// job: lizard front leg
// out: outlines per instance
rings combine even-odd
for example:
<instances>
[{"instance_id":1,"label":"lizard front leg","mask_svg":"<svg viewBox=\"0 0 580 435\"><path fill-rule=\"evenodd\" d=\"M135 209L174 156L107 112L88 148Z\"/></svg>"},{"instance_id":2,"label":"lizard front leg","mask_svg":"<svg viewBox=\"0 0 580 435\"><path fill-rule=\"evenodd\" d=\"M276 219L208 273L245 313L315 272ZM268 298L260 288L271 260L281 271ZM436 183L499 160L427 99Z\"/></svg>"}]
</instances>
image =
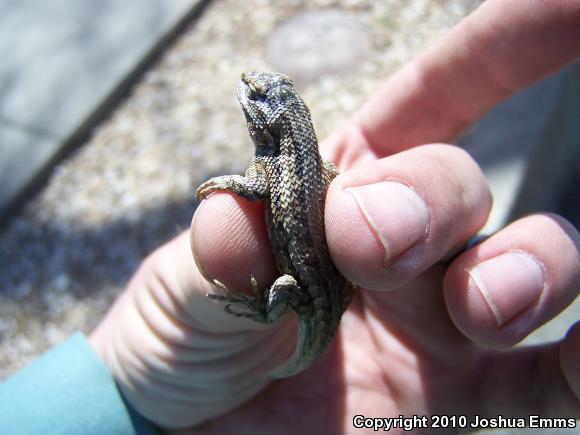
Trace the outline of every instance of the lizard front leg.
<instances>
[{"instance_id":1,"label":"lizard front leg","mask_svg":"<svg viewBox=\"0 0 580 435\"><path fill-rule=\"evenodd\" d=\"M340 173L338 169L334 164L334 163L327 159L323 157L322 159L324 176L325 176L329 184L339 173Z\"/></svg>"},{"instance_id":2,"label":"lizard front leg","mask_svg":"<svg viewBox=\"0 0 580 435\"><path fill-rule=\"evenodd\" d=\"M267 178L263 168L261 164L253 159L250 164L244 176L234 175L214 177L200 185L196 192L196 199L199 201L206 198L212 193L218 191L228 191L234 194L250 201L257 201L265 199L269 194Z\"/></svg>"},{"instance_id":3,"label":"lizard front leg","mask_svg":"<svg viewBox=\"0 0 580 435\"><path fill-rule=\"evenodd\" d=\"M283 275L276 279L270 288L264 292L260 292L255 278L251 276L251 286L254 296L250 296L240 293L235 290L229 288L215 279L214 284L224 291L225 295L207 294L208 298L228 303L225 308L225 311L238 317L245 317L261 323L272 323L277 321L282 318L289 306L299 313L301 307L308 306L306 299L309 299L308 293L302 289L293 276L289 275ZM247 311L235 311L230 308L232 303L247 308Z\"/></svg>"}]
</instances>

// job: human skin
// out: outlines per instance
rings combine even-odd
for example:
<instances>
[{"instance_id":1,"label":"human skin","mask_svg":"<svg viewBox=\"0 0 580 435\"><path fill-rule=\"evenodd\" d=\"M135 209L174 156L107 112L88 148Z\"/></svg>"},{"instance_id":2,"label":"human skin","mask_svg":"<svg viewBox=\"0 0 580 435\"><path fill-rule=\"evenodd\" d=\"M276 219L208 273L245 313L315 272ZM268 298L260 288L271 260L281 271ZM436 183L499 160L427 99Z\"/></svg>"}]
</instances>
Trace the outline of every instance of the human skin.
<instances>
[{"instance_id":1,"label":"human skin","mask_svg":"<svg viewBox=\"0 0 580 435\"><path fill-rule=\"evenodd\" d=\"M149 255L99 327L89 336L92 346L111 371L127 400L144 416L176 433L265 433L361 433L352 427L352 416L447 415L517 416L538 415L580 417L580 321L571 326L566 336L556 343L513 349L513 345L564 309L578 294L580 283L580 239L574 227L563 218L549 214L530 215L513 223L448 263L448 259L484 224L492 203L488 187L477 164L461 149L445 144L505 97L580 58L580 1L518 1L490 0L385 83L335 134L321 143L322 153L344 171L330 185L326 201L325 222L329 248L337 269L360 288L344 317L334 342L310 369L292 378L274 381L264 376L294 351L296 326L293 316L277 325L262 325L226 314L221 304L206 298L205 293L216 291L206 278L215 278L233 288L248 289L250 273L265 288L277 275L265 229L262 206L219 192L198 206L189 234L183 234Z\"/></svg>"}]
</instances>

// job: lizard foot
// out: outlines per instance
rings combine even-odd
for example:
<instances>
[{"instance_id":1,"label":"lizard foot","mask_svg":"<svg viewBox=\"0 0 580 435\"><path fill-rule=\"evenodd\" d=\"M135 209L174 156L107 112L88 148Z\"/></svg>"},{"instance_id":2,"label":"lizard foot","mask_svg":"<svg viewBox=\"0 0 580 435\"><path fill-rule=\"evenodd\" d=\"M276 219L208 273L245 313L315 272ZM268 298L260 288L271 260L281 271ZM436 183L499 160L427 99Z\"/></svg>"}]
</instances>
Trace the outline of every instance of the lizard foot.
<instances>
[{"instance_id":1,"label":"lizard foot","mask_svg":"<svg viewBox=\"0 0 580 435\"><path fill-rule=\"evenodd\" d=\"M204 199L205 199L212 193L219 190L224 190L225 186L220 185L218 180L216 180L217 177L206 181L200 185L196 191L195 196L196 200L199 202Z\"/></svg>"},{"instance_id":2,"label":"lizard foot","mask_svg":"<svg viewBox=\"0 0 580 435\"><path fill-rule=\"evenodd\" d=\"M251 274L250 279L250 284L254 296L248 296L228 287L219 281L214 279L213 283L225 293L225 295L213 294L206 293L206 296L211 299L227 303L224 309L227 313L235 316L248 318L261 323L267 323L266 305L264 295L260 292L257 281ZM235 304L245 306L249 311L240 312L232 310L231 306Z\"/></svg>"}]
</instances>

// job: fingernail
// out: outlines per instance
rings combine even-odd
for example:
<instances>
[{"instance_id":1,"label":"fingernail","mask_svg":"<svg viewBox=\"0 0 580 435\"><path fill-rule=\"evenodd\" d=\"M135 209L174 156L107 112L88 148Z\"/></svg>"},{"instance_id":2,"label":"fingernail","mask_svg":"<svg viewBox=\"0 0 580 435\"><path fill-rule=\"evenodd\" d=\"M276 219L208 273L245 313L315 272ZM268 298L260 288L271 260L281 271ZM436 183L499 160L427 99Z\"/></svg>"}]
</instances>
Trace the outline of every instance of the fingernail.
<instances>
[{"instance_id":1,"label":"fingernail","mask_svg":"<svg viewBox=\"0 0 580 435\"><path fill-rule=\"evenodd\" d=\"M471 277L469 285L475 287L481 294L495 317L498 327L502 326L514 318L538 299L544 288L545 282L543 269L531 255L520 252L508 252L480 263L467 271Z\"/></svg>"},{"instance_id":2,"label":"fingernail","mask_svg":"<svg viewBox=\"0 0 580 435\"><path fill-rule=\"evenodd\" d=\"M419 195L410 188L402 183L390 181L386 181L377 183L345 189L355 197L355 199L370 228L375 234L385 249L384 266L388 266L396 257L411 247L426 235L429 216L427 206Z\"/></svg>"}]
</instances>

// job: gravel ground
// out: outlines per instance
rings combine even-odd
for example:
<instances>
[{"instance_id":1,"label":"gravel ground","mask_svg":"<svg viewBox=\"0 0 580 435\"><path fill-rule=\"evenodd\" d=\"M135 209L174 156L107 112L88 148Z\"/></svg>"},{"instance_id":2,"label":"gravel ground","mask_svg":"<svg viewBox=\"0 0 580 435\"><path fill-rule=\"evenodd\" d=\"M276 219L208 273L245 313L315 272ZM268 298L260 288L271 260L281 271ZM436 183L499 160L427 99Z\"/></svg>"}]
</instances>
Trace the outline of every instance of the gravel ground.
<instances>
[{"instance_id":1,"label":"gravel ground","mask_svg":"<svg viewBox=\"0 0 580 435\"><path fill-rule=\"evenodd\" d=\"M350 113L359 106L378 84L419 51L476 7L477 0L393 0L381 2L357 0L329 1L253 1L215 0L164 55L80 150L58 167L43 190L33 199L0 236L0 379L7 376L35 356L62 340L76 330L90 332L122 289L142 259L157 246L188 227L194 208L192 192L198 184L213 175L244 171L252 152L242 113L235 100L234 87L240 73L247 70L272 70L267 54L268 38L276 28L297 14L331 8L348 12L360 23L369 42L365 60L359 62L349 74L327 75L301 83L301 93L311 109L319 137L325 137Z\"/></svg>"}]
</instances>

